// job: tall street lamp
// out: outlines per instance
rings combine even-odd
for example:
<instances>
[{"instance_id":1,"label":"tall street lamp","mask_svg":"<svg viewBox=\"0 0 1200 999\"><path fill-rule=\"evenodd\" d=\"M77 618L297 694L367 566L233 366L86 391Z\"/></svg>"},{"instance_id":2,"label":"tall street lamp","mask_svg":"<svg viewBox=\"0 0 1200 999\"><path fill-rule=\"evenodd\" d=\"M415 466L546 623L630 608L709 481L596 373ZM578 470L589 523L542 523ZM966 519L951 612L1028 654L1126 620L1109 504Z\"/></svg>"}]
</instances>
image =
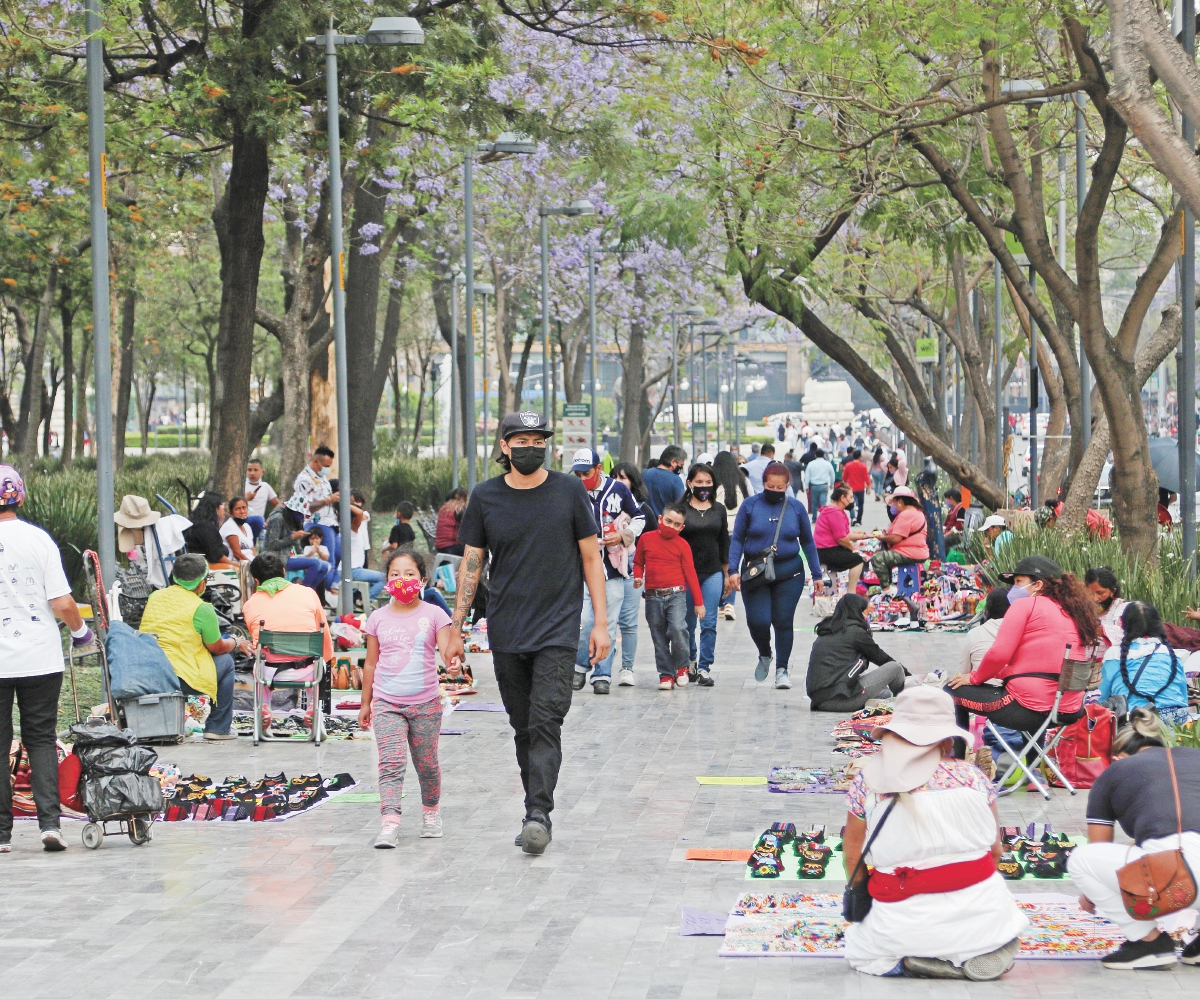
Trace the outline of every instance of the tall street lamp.
<instances>
[{"instance_id":1,"label":"tall street lamp","mask_svg":"<svg viewBox=\"0 0 1200 999\"><path fill-rule=\"evenodd\" d=\"M593 451L597 451L597 378L596 333L595 274L595 254L620 252L619 247L597 248L589 246L587 250L589 327L589 364L591 380L590 389L591 407L591 446Z\"/></svg>"},{"instance_id":2,"label":"tall street lamp","mask_svg":"<svg viewBox=\"0 0 1200 999\"><path fill-rule=\"evenodd\" d=\"M541 315L543 371L543 400L544 418L549 419L550 404L549 399L549 363L548 268L548 234L547 217L553 215L572 217L595 214L595 209L591 202L586 200L579 200L566 207L555 208L539 207L540 241ZM553 447L547 447L545 458L545 467L550 469Z\"/></svg>"},{"instance_id":3,"label":"tall street lamp","mask_svg":"<svg viewBox=\"0 0 1200 999\"><path fill-rule=\"evenodd\" d=\"M457 489L459 485L459 464L458 431L457 425L459 409L458 329L458 290L461 279L461 273L458 267L451 267L443 277L451 283L451 399L450 428L448 438L448 446L452 455L452 488Z\"/></svg>"},{"instance_id":4,"label":"tall street lamp","mask_svg":"<svg viewBox=\"0 0 1200 999\"><path fill-rule=\"evenodd\" d=\"M93 331L94 345L98 545L102 577L111 584L116 572L114 509L114 470L111 398L111 364L108 224L106 194L105 117L103 82L103 48L100 0L86 0L86 69L87 87Z\"/></svg>"},{"instance_id":5,"label":"tall street lamp","mask_svg":"<svg viewBox=\"0 0 1200 999\"><path fill-rule=\"evenodd\" d=\"M703 308L699 306L689 306L682 310L667 310L672 322L671 357L671 393L673 417L673 444L680 447L682 442L681 429L678 408L678 361L677 356L678 334L677 317L681 316L696 317L703 317L705 313Z\"/></svg>"},{"instance_id":6,"label":"tall street lamp","mask_svg":"<svg viewBox=\"0 0 1200 999\"><path fill-rule=\"evenodd\" d=\"M306 43L323 47L326 59L326 71L331 223L331 278L333 305L337 403L339 471L339 531L344 552L351 551L350 450L348 400L348 361L345 328L342 197L337 62L337 46L355 44L416 46L424 43L424 34L420 24L412 17L383 17L374 19L365 35L341 35L334 32L332 15L326 35L306 38ZM341 561L341 585L339 589L339 603L343 614L351 607L352 560L344 556Z\"/></svg>"},{"instance_id":7,"label":"tall street lamp","mask_svg":"<svg viewBox=\"0 0 1200 999\"><path fill-rule=\"evenodd\" d=\"M477 480L477 444L475 431L474 344L473 314L474 302L474 242L473 175L474 157L476 153L485 153L484 162L490 162L509 155L530 154L536 152L536 143L527 137L511 132L503 132L494 141L477 143L467 151L464 160L465 270L465 307L468 320L466 332L464 405L470 407L470 418L466 420L466 438L468 470L468 491L473 490Z\"/></svg>"},{"instance_id":8,"label":"tall street lamp","mask_svg":"<svg viewBox=\"0 0 1200 999\"><path fill-rule=\"evenodd\" d=\"M494 284L479 282L474 285L475 294L482 296L481 315L481 341L480 346L482 366L483 394L483 422L482 426L486 455L488 446L487 442L488 430L489 402L488 368L487 363L488 342L487 331L487 298L495 294ZM473 312L471 318L473 324ZM472 412L472 423L474 415Z\"/></svg>"}]
</instances>

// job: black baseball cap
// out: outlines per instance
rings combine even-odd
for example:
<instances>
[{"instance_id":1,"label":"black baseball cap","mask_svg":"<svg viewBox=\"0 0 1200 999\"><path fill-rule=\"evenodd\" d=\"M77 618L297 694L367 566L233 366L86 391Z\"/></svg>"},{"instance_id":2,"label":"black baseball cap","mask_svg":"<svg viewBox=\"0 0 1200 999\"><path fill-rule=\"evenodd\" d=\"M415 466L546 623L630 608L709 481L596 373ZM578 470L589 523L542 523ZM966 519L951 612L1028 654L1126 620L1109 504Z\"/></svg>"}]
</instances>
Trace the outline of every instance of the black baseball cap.
<instances>
[{"instance_id":1,"label":"black baseball cap","mask_svg":"<svg viewBox=\"0 0 1200 999\"><path fill-rule=\"evenodd\" d=\"M520 433L537 433L546 438L553 436L553 432L549 428L543 415L533 411L522 411L507 414L500 423L500 437L506 441L510 436Z\"/></svg>"},{"instance_id":2,"label":"black baseball cap","mask_svg":"<svg viewBox=\"0 0 1200 999\"><path fill-rule=\"evenodd\" d=\"M1011 583L1016 576L1026 576L1034 580L1051 581L1060 578L1064 573L1057 563L1044 556L1034 555L1025 557L1019 560L1011 573L1001 573L1000 578L1007 583Z\"/></svg>"}]
</instances>

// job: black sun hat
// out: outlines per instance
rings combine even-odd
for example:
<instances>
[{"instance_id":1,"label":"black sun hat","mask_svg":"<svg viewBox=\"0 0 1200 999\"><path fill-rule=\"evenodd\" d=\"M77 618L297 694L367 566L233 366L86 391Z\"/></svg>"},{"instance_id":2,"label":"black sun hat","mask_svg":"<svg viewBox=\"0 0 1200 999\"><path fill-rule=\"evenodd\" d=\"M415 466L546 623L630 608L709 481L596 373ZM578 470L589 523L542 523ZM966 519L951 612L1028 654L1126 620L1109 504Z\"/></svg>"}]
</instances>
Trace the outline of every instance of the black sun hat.
<instances>
[{"instance_id":1,"label":"black sun hat","mask_svg":"<svg viewBox=\"0 0 1200 999\"><path fill-rule=\"evenodd\" d=\"M1006 583L1011 583L1016 576L1026 576L1034 580L1051 581L1058 579L1063 575L1063 571L1058 564L1044 556L1034 555L1025 557L1019 560L1014 568L1013 572L999 574L1001 579Z\"/></svg>"}]
</instances>

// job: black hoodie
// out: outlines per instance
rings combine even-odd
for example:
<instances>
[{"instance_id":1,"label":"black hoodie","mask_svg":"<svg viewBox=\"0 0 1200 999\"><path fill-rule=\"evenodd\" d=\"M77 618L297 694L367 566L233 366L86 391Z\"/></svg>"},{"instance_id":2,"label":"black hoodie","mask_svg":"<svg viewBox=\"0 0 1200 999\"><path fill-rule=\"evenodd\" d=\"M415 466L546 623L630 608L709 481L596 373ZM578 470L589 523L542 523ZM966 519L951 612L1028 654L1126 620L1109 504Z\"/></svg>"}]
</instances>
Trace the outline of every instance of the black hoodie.
<instances>
[{"instance_id":1,"label":"black hoodie","mask_svg":"<svg viewBox=\"0 0 1200 999\"><path fill-rule=\"evenodd\" d=\"M867 669L867 664L882 665L894 659L876 644L868 625L862 616L867 601L855 594L848 594L840 600L834 615L820 622L816 628L817 637L811 651L805 689L814 706L830 699L852 697L862 691L861 676Z\"/></svg>"}]
</instances>

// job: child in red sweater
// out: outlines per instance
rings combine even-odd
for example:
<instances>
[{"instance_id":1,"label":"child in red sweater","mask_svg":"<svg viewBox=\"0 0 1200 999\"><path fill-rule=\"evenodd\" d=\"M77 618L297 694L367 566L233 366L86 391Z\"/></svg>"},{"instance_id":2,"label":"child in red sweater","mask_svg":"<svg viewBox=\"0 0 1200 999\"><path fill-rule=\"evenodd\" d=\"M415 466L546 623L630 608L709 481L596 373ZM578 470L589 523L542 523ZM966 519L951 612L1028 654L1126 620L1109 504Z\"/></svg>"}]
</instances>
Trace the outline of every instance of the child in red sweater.
<instances>
[{"instance_id":1,"label":"child in red sweater","mask_svg":"<svg viewBox=\"0 0 1200 999\"><path fill-rule=\"evenodd\" d=\"M685 686L688 681L689 644L686 629L686 591L691 590L698 619L704 618L703 598L695 570L690 546L680 536L686 517L686 509L682 503L672 503L665 507L656 532L645 532L639 537L634 562L634 587L639 588L645 585L646 616L654 648L660 690L671 690L675 686Z\"/></svg>"}]
</instances>

